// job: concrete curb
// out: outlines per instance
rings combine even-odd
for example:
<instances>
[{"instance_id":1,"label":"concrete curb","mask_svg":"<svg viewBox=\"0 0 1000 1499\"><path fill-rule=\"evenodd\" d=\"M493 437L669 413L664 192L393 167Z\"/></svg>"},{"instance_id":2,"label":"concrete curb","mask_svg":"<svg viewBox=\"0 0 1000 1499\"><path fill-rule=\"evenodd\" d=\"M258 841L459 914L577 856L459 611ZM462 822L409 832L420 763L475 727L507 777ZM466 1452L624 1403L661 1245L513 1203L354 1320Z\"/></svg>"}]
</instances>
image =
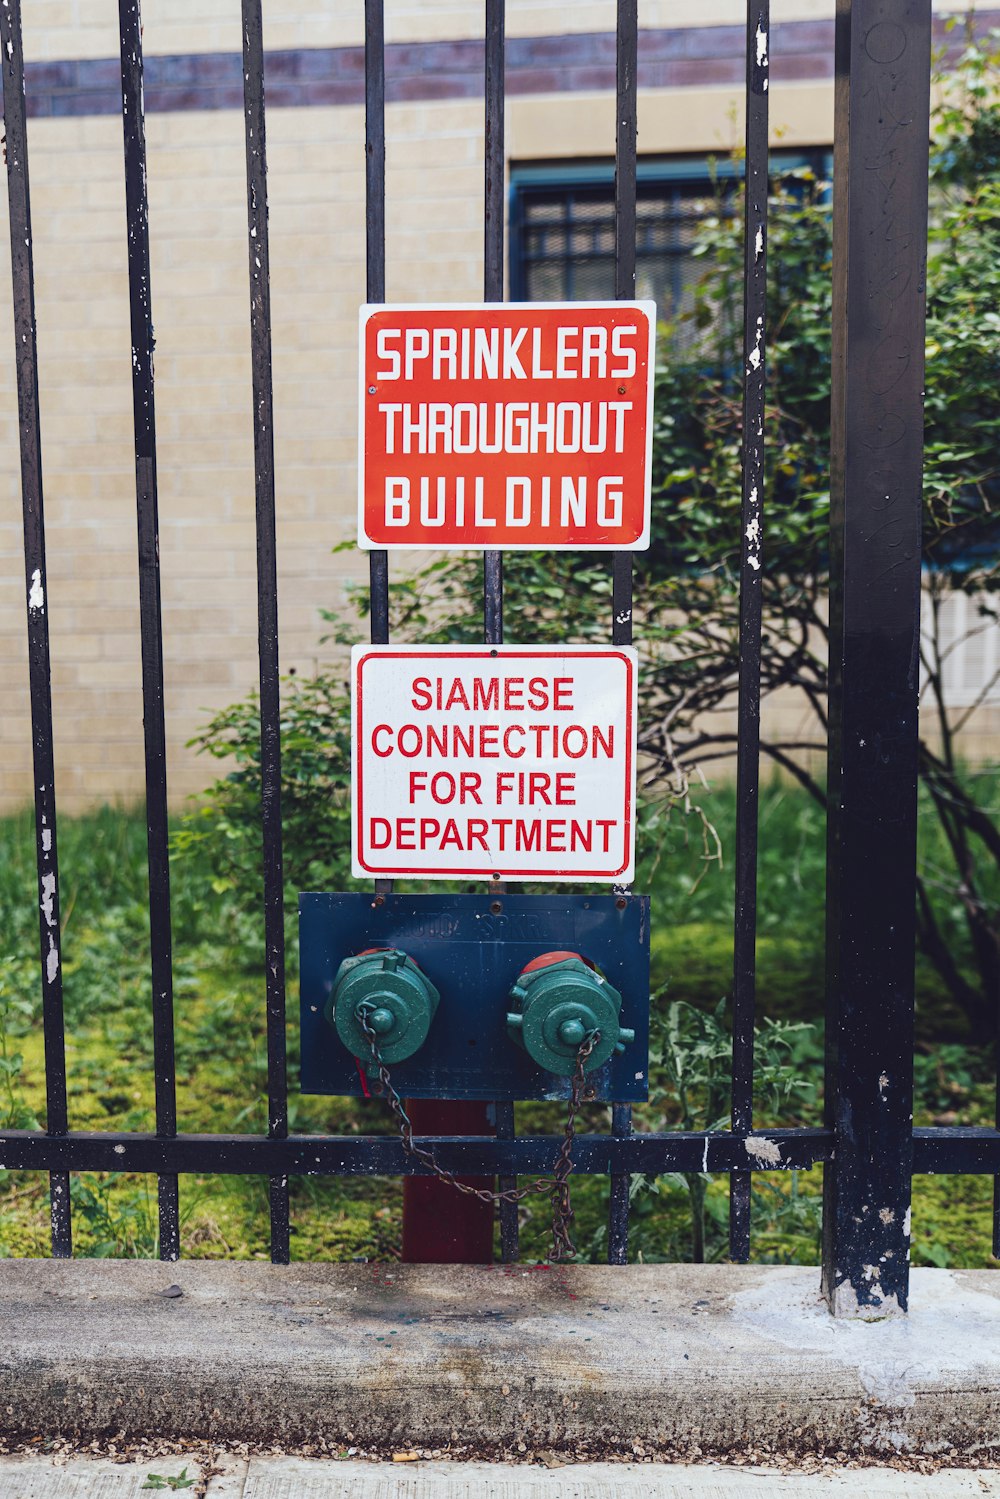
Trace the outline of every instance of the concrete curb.
<instances>
[{"instance_id":1,"label":"concrete curb","mask_svg":"<svg viewBox=\"0 0 1000 1499\"><path fill-rule=\"evenodd\" d=\"M0 1424L8 1433L177 1435L222 1442L349 1443L367 1451L458 1446L494 1456L522 1445L593 1456L640 1446L648 1453L792 1452L985 1454L1000 1446L1000 1278L989 1272L915 1271L910 1316L872 1324L832 1322L818 1298L818 1271L769 1267L407 1267L363 1264L272 1266L266 1264L0 1261ZM173 1280L183 1294L164 1296Z\"/></svg>"}]
</instances>

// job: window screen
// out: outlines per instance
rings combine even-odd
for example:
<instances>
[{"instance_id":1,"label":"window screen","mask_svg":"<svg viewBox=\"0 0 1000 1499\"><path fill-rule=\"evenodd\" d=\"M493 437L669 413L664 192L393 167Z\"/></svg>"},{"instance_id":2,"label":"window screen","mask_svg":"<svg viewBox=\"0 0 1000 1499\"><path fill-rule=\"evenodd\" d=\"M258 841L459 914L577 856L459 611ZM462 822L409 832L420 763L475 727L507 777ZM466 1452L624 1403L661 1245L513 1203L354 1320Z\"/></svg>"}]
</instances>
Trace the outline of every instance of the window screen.
<instances>
[{"instance_id":1,"label":"window screen","mask_svg":"<svg viewBox=\"0 0 1000 1499\"><path fill-rule=\"evenodd\" d=\"M591 166L569 163L512 168L510 215L510 293L512 300L606 300L614 298L614 184L611 164L595 163ZM710 164L705 158L667 161L640 163L637 197L636 296L657 301L660 318L675 321L691 304L691 288L704 272L704 262L693 255L703 220L729 206L743 185L732 162ZM804 154L778 153L772 160L777 171L811 165L821 176L828 160L825 151ZM681 324L677 334L683 339L686 324Z\"/></svg>"},{"instance_id":2,"label":"window screen","mask_svg":"<svg viewBox=\"0 0 1000 1499\"><path fill-rule=\"evenodd\" d=\"M590 186L525 187L520 201L519 270L521 284L514 295L516 300L612 300L615 293L615 247L613 183ZM688 286L698 277L692 254L702 220L717 208L709 183L640 184L637 207L636 297L656 300L661 318L674 319L689 302Z\"/></svg>"}]
</instances>

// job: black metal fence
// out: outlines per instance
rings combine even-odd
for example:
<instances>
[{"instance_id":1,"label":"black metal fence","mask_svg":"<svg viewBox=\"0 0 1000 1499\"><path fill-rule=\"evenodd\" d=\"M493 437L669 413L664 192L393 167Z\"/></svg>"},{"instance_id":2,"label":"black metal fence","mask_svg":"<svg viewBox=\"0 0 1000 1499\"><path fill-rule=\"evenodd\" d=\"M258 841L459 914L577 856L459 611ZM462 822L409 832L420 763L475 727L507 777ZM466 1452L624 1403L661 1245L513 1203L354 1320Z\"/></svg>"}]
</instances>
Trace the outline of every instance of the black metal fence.
<instances>
[{"instance_id":1,"label":"black metal fence","mask_svg":"<svg viewBox=\"0 0 1000 1499\"><path fill-rule=\"evenodd\" d=\"M609 1261L624 1265L628 1252L628 1189L632 1172L704 1171L730 1174L732 1258L747 1259L752 1172L825 1166L823 1279L834 1310L906 1308L909 1256L909 1199L913 1172L1000 1173L1000 1131L911 1127L923 360L931 14L929 0L840 0L836 25L827 1119L822 1129L753 1129L761 589L767 507L764 481L767 256L769 0L749 0L746 27L745 320L744 333L738 823L735 861L732 1129L710 1133L633 1133L630 1107L612 1106L610 1131L577 1136L575 1171L610 1174ZM331 1137L288 1134L270 302L261 0L242 0L255 462L269 1119L267 1136L177 1133L153 363L141 32L138 0L119 0L138 525L156 1134L76 1132L68 1129L37 356L20 0L0 7L26 572L46 1080L47 1130L9 1132L0 1139L6 1168L50 1172L53 1254L71 1255L70 1172L126 1170L156 1173L164 1260L179 1256L178 1177L184 1173L264 1173L270 1179L271 1258L289 1260L289 1177L297 1174L402 1175L421 1170L395 1137ZM617 0L616 296L631 299L635 287L638 26L636 0ZM504 267L504 0L485 0L485 301L502 301ZM382 0L366 0L367 298L385 300L385 71ZM498 1104L495 1137L439 1138L432 1143L445 1167L472 1174L517 1175L547 1169L557 1141L549 1137L516 1137L512 1104ZM608 634L616 645L632 641L632 559L628 552L611 557L613 600ZM503 573L501 552L486 551L482 627L486 644L503 641ZM389 633L389 571L385 552L371 553L371 640L385 643ZM505 1260L517 1259L516 1209L501 1203L501 1249Z\"/></svg>"}]
</instances>

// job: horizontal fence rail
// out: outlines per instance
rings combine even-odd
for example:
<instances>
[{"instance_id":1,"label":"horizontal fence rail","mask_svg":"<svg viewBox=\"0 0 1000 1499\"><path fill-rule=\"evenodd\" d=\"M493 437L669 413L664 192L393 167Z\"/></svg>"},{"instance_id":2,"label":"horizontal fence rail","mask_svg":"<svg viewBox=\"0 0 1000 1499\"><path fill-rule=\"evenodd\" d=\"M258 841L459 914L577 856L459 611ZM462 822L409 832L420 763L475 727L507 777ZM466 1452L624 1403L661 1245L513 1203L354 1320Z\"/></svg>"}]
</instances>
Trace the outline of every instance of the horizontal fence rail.
<instances>
[{"instance_id":1,"label":"horizontal fence rail","mask_svg":"<svg viewBox=\"0 0 1000 1499\"><path fill-rule=\"evenodd\" d=\"M932 1171L1000 1175L1000 1129L911 1128L916 691L911 648L919 627L922 273L926 234L930 0L842 0L836 26L828 1012L825 1121L823 1128L754 1128L761 647L768 417L766 380L770 18L768 0L747 0L739 535L732 537L740 584L730 1130L636 1131L630 1106L613 1103L607 1130L576 1135L573 1170L609 1176L608 1261L627 1261L632 1177L670 1172L728 1174L730 1257L750 1258L752 1182L759 1173L824 1167L824 1281L833 1310L892 1302L906 1308L911 1174ZM288 1262L291 1178L308 1175L413 1177L427 1174L395 1135L289 1135L276 511L262 0L231 0L242 29L257 567L264 967L262 998L267 1043L267 1135L178 1134L142 21L137 0L119 0L149 882L150 1014L154 1044L155 1133L81 1132L68 1126L40 414L20 0L0 6L37 840L47 1129L0 1134L0 1166L50 1174L53 1255L71 1254L70 1173L149 1172L158 1178L160 1256L181 1254L179 1178L197 1173L260 1174L270 1182L271 1258ZM640 52L637 0L616 0L614 156L615 297L635 298ZM504 0L483 0L483 302L504 301L506 22ZM366 287L369 302L386 300L386 58L383 0L365 0ZM514 1187L518 1176L552 1170L560 1137L516 1134L514 1104L495 1104L493 1133L423 1136L445 1169ZM614 645L630 645L643 591L631 552L608 557L611 612L607 627ZM482 634L487 645L504 642L504 567L500 550L483 553ZM371 551L370 633L373 644L390 641L390 578L386 551ZM500 1255L515 1262L519 1252L516 1203L500 1203ZM376 881L373 899L386 896L392 882Z\"/></svg>"},{"instance_id":2,"label":"horizontal fence rail","mask_svg":"<svg viewBox=\"0 0 1000 1499\"><path fill-rule=\"evenodd\" d=\"M288 1136L284 1138L219 1134L176 1135L167 1140L152 1134L75 1132L56 1138L35 1131L10 1131L0 1137L3 1166L10 1170L115 1171L283 1175L349 1175L394 1176L427 1175L427 1169L405 1153L397 1136ZM634 1133L623 1139L610 1134L578 1134L573 1142L573 1171L584 1174L661 1174L668 1171L720 1173L805 1170L835 1159L835 1133L825 1128L762 1129L749 1137L725 1132ZM559 1137L522 1135L512 1139L427 1135L420 1140L435 1151L444 1167L466 1174L538 1173L550 1170ZM1000 1175L1000 1131L986 1127L936 1126L912 1130L913 1174Z\"/></svg>"},{"instance_id":3,"label":"horizontal fence rail","mask_svg":"<svg viewBox=\"0 0 1000 1499\"><path fill-rule=\"evenodd\" d=\"M428 1170L406 1154L397 1136L290 1136L281 1141L257 1136L198 1135L174 1136L168 1142L154 1135L120 1135L79 1132L61 1138L56 1147L69 1170L155 1170L154 1161L173 1171L313 1175L425 1175ZM700 1133L576 1135L573 1148L574 1173L662 1173L668 1171L730 1171L748 1166L757 1170L806 1169L831 1156L833 1135L822 1129L764 1131L753 1137ZM435 1149L443 1166L467 1174L519 1174L550 1171L560 1139L549 1136L521 1136L506 1140L487 1137L425 1136L422 1141ZM28 1170L54 1143L37 1134L12 1132L0 1138L5 1164Z\"/></svg>"}]
</instances>

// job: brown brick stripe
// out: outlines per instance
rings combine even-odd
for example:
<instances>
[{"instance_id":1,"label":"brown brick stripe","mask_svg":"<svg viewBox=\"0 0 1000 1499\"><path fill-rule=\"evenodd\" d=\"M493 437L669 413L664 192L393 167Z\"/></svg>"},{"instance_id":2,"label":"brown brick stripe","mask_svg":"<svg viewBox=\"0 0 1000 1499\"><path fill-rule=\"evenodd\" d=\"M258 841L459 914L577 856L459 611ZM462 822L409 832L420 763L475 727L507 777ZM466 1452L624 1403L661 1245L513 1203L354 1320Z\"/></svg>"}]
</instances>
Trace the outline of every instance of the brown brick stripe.
<instances>
[{"instance_id":1,"label":"brown brick stripe","mask_svg":"<svg viewBox=\"0 0 1000 1499\"><path fill-rule=\"evenodd\" d=\"M612 32L507 39L506 84L510 95L607 90L615 87L615 36ZM638 79L640 88L696 87L743 83L744 29L741 25L647 30L640 33ZM386 49L386 97L389 102L482 97L483 87L483 44L476 39L388 45ZM271 51L266 58L267 101L270 107L360 105L364 100L364 56L362 46ZM236 52L149 56L145 60L145 103L150 112L243 109L241 58ZM116 114L120 111L120 66L117 58L29 63L25 71L28 112L32 118ZM833 21L799 21L774 24L771 39L772 78L778 82L833 77ZM945 30L946 16L935 18L935 41L956 56L963 45L964 29ZM1000 23L1000 11L984 11L974 17L977 35Z\"/></svg>"}]
</instances>

